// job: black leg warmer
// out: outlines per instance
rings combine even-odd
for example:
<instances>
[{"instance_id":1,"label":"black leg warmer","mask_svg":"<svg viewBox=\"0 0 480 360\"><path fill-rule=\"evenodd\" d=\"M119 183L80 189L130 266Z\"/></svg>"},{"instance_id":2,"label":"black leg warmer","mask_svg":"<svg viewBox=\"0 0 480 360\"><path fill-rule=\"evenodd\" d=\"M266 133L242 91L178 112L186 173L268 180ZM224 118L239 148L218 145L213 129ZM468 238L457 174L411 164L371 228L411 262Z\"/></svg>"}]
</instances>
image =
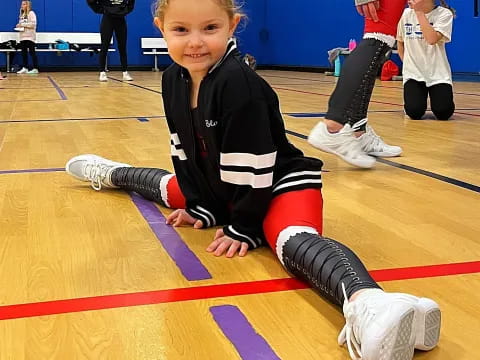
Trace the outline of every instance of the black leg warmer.
<instances>
[{"instance_id":1,"label":"black leg warmer","mask_svg":"<svg viewBox=\"0 0 480 360\"><path fill-rule=\"evenodd\" d=\"M354 293L361 289L372 288L380 288L370 275L360 260L349 248L334 240L322 237L317 234L304 232L292 236L285 244L283 248L283 260L286 267L292 274L308 283L322 295L335 304L342 306L344 301L344 297L342 289L342 283L344 284L348 298Z\"/></svg>"},{"instance_id":2,"label":"black leg warmer","mask_svg":"<svg viewBox=\"0 0 480 360\"><path fill-rule=\"evenodd\" d=\"M162 177L163 177L172 173L162 169L152 168L123 167L112 170L111 179L112 184L128 191L133 191L144 197L145 199L153 201L163 206L166 206L162 198L160 185Z\"/></svg>"}]
</instances>

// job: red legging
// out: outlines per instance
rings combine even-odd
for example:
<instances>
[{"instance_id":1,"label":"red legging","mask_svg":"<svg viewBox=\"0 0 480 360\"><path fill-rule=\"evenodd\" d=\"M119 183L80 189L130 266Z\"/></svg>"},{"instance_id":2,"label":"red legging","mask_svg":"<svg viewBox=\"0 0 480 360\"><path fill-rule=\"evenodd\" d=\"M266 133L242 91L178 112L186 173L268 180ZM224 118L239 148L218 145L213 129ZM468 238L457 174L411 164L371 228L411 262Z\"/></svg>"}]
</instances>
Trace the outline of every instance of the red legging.
<instances>
[{"instance_id":1,"label":"red legging","mask_svg":"<svg viewBox=\"0 0 480 360\"><path fill-rule=\"evenodd\" d=\"M380 7L377 12L379 19L378 23L372 20L366 19L365 22L365 33L379 33L383 34L390 35L396 38L397 30L397 25L401 17L407 2L406 0L380 0Z\"/></svg>"},{"instance_id":2,"label":"red legging","mask_svg":"<svg viewBox=\"0 0 480 360\"><path fill-rule=\"evenodd\" d=\"M310 227L317 230L319 234L322 234L323 217L322 213L323 205L322 195L320 189L305 189L303 190L293 191L281 194L272 199L263 224L263 228L266 239L272 249L276 251L276 243L280 232L290 226L299 226ZM168 182L167 186L168 202L171 208L185 208L185 199L179 187L176 176L173 176Z\"/></svg>"}]
</instances>

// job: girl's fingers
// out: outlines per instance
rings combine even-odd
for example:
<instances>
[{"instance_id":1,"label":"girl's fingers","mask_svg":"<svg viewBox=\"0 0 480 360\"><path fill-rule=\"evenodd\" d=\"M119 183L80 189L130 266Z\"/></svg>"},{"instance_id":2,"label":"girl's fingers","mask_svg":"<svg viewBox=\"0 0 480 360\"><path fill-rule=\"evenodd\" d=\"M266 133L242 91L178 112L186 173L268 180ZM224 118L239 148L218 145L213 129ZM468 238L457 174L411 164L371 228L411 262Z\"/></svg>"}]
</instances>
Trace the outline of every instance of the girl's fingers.
<instances>
[{"instance_id":1,"label":"girl's fingers","mask_svg":"<svg viewBox=\"0 0 480 360\"><path fill-rule=\"evenodd\" d=\"M232 258L237 252L241 245L240 241L236 241L234 240L228 249L227 254L226 252L226 257L228 258Z\"/></svg>"},{"instance_id":2,"label":"girl's fingers","mask_svg":"<svg viewBox=\"0 0 480 360\"><path fill-rule=\"evenodd\" d=\"M240 257L244 257L247 253L248 251L248 244L244 242L242 242L241 245L240 249L239 254Z\"/></svg>"},{"instance_id":3,"label":"girl's fingers","mask_svg":"<svg viewBox=\"0 0 480 360\"><path fill-rule=\"evenodd\" d=\"M175 221L175 220L178 216L179 211L178 209L174 211L169 215L168 215L166 220L166 224L170 224Z\"/></svg>"},{"instance_id":4,"label":"girl's fingers","mask_svg":"<svg viewBox=\"0 0 480 360\"><path fill-rule=\"evenodd\" d=\"M214 253L215 256L222 256L230 245L232 244L233 240L232 240L228 238L223 238L221 241L221 242L217 248Z\"/></svg>"},{"instance_id":5,"label":"girl's fingers","mask_svg":"<svg viewBox=\"0 0 480 360\"><path fill-rule=\"evenodd\" d=\"M220 238L224 236L223 228L217 230L214 238L215 240Z\"/></svg>"},{"instance_id":6,"label":"girl's fingers","mask_svg":"<svg viewBox=\"0 0 480 360\"><path fill-rule=\"evenodd\" d=\"M206 249L207 252L213 252L218 246L221 242L221 239L215 239Z\"/></svg>"}]
</instances>

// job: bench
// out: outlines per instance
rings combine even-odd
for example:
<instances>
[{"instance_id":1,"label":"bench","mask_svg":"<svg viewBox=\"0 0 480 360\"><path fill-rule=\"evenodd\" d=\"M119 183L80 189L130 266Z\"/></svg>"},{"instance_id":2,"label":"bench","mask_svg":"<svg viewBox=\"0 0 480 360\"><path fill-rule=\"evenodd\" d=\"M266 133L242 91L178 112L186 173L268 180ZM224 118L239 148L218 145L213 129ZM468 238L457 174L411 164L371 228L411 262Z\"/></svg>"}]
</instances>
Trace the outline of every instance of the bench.
<instances>
[{"instance_id":1,"label":"bench","mask_svg":"<svg viewBox=\"0 0 480 360\"><path fill-rule=\"evenodd\" d=\"M154 55L154 66L153 71L159 71L158 66L158 55L168 55L167 44L164 38L158 38L141 38L141 49L146 51L143 51L143 55Z\"/></svg>"},{"instance_id":2,"label":"bench","mask_svg":"<svg viewBox=\"0 0 480 360\"><path fill-rule=\"evenodd\" d=\"M82 46L92 45L99 48L101 45L101 40L100 33L79 33L73 32L69 33L61 32L38 32L36 42L36 52L78 52L77 50L71 49L60 50L55 48L56 40L61 40L73 44L77 44ZM12 40L19 41L19 32L0 32L0 43ZM10 62L9 53L19 51L18 49L0 49L0 52L5 53L6 59L7 71L10 71ZM90 52L95 51L92 49L81 49L80 52ZM110 47L108 51L114 51L116 50ZM113 38L110 44L111 46L113 43Z\"/></svg>"}]
</instances>

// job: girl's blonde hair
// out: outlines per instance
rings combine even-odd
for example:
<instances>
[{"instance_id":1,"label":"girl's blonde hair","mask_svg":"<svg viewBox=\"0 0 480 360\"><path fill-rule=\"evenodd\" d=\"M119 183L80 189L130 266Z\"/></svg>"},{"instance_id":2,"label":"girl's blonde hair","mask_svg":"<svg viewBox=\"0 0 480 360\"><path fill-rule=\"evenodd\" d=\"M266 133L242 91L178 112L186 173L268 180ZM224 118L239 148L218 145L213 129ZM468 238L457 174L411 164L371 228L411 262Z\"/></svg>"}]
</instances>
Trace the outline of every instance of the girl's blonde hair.
<instances>
[{"instance_id":1,"label":"girl's blonde hair","mask_svg":"<svg viewBox=\"0 0 480 360\"><path fill-rule=\"evenodd\" d=\"M440 3L442 7L444 7L448 9L453 13L454 17L456 16L456 10L450 6L448 4L445 0L439 0Z\"/></svg>"},{"instance_id":2,"label":"girl's blonde hair","mask_svg":"<svg viewBox=\"0 0 480 360\"><path fill-rule=\"evenodd\" d=\"M25 12L20 6L20 10L19 17L20 19L25 18L27 18L29 13L32 9L32 5L31 1L25 1L25 0L21 2L23 3L23 2L27 3L27 8Z\"/></svg>"},{"instance_id":3,"label":"girl's blonde hair","mask_svg":"<svg viewBox=\"0 0 480 360\"><path fill-rule=\"evenodd\" d=\"M236 15L240 15L243 19L246 15L240 10L241 6L236 4L236 0L215 0L220 6L226 10L229 17L231 19ZM171 0L157 0L154 6L154 16L159 18L163 20L166 10Z\"/></svg>"}]
</instances>

